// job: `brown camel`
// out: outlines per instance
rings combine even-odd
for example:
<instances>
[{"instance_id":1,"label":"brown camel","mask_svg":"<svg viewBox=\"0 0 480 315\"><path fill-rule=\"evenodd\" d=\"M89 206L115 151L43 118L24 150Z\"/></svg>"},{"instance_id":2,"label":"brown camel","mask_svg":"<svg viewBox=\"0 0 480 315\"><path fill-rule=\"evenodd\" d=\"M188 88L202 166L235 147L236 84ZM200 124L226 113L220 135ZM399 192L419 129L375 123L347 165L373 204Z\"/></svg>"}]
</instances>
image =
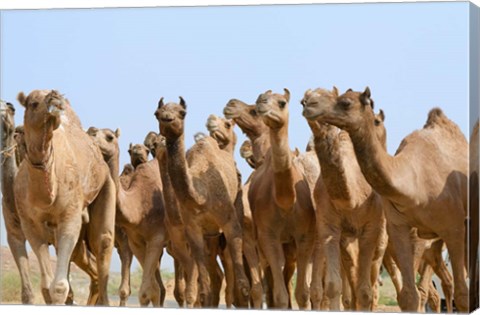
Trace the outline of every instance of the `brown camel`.
<instances>
[{"instance_id":1,"label":"brown camel","mask_svg":"<svg viewBox=\"0 0 480 315\"><path fill-rule=\"evenodd\" d=\"M114 238L115 204L115 185L99 150L82 129L80 121L71 108L69 102L56 91L44 90L35 90L27 96L21 92L18 96L18 100L25 108L24 125L27 154L19 169L14 186L15 199L23 230L39 261L42 280L41 286L45 301L64 305L70 287L67 278L69 262L81 232L82 222L88 222L85 233L89 243L89 248L96 257L98 276L98 295L97 304L108 305L107 285L110 261ZM57 259L55 275L51 269L48 245L53 243L57 252Z\"/></svg>"},{"instance_id":2,"label":"brown camel","mask_svg":"<svg viewBox=\"0 0 480 315\"><path fill-rule=\"evenodd\" d=\"M17 165L16 156L19 151L14 139L15 125L14 119L15 109L11 103L0 101L0 115L2 128L1 133L1 171L2 211L5 223L8 244L11 251L20 274L21 286L21 300L23 304L33 304L34 296L29 271L30 270L28 256L26 249L26 239L21 226L14 199L14 179L17 173Z\"/></svg>"},{"instance_id":3,"label":"brown camel","mask_svg":"<svg viewBox=\"0 0 480 315\"><path fill-rule=\"evenodd\" d=\"M470 151L470 176L469 183L470 187L469 204L470 213L469 214L469 221L470 225L469 230L470 239L469 246L469 259L470 297L470 303L469 308L472 313L479 305L479 263L478 258L479 236L479 122L477 118L470 139L469 149Z\"/></svg>"},{"instance_id":4,"label":"brown camel","mask_svg":"<svg viewBox=\"0 0 480 315\"><path fill-rule=\"evenodd\" d=\"M249 105L237 99L231 99L226 105L223 111L226 118L234 120L237 125L246 135L250 141L252 149L251 160L257 170L263 163L266 155L270 147L270 140L269 129L261 116L257 114L256 105ZM296 268L295 253L295 248L287 244L283 244L286 262L283 270L285 282L288 292L288 305L290 309L293 289L293 276ZM273 281L270 268L263 254L259 252L262 267L264 271L264 290L266 294L266 301L269 308L274 307L273 296ZM243 190L246 195L242 200L244 200L244 204L250 208L250 212L252 211L248 199L248 195L253 173L245 183Z\"/></svg>"},{"instance_id":5,"label":"brown camel","mask_svg":"<svg viewBox=\"0 0 480 315\"><path fill-rule=\"evenodd\" d=\"M413 227L417 228L419 237L429 239L440 237L445 241L452 261L455 303L460 312L468 311L468 291L465 281L466 239L465 223L467 204L467 171L468 165L467 142L457 125L447 118L438 107L429 112L427 121L423 129L414 132L403 140L394 157L390 156L375 135L375 121L373 111L367 109L371 106L370 92L368 88L363 92L348 91L333 101L307 103L304 109L305 115L336 126L347 131L353 143L358 162L365 177L369 183L384 199L384 207L387 219L387 228L395 259L402 275L403 286L398 299L402 311L419 311L419 297L415 286L414 271L414 262L409 235Z\"/></svg>"},{"instance_id":6,"label":"brown camel","mask_svg":"<svg viewBox=\"0 0 480 315\"><path fill-rule=\"evenodd\" d=\"M26 147L24 137L24 130L23 125L20 125L15 128L14 137L17 146L15 150L16 163L18 167L22 161L24 160L26 153Z\"/></svg>"},{"instance_id":7,"label":"brown camel","mask_svg":"<svg viewBox=\"0 0 480 315\"><path fill-rule=\"evenodd\" d=\"M240 148L240 154L242 158L244 158L247 163L251 168L255 169L256 167L256 162L253 155L253 150L251 141L248 139L242 143L242 144Z\"/></svg>"},{"instance_id":8,"label":"brown camel","mask_svg":"<svg viewBox=\"0 0 480 315\"><path fill-rule=\"evenodd\" d=\"M315 214L311 198L311 192L304 171L303 165L295 159L293 154L288 145L288 104L290 97L289 91L285 88L285 95L273 94L270 90L258 97L255 110L269 129L269 135L271 148L265 157L263 164L253 173L249 193L249 199L256 227L259 247L267 261L270 268L273 282L273 303L275 308L288 308L288 294L283 269L286 264L284 246L285 243L296 249L295 256L297 263L297 284L295 290L295 297L300 309L307 309L310 297L308 280L313 246L315 226L314 218ZM274 222L275 229L270 228Z\"/></svg>"},{"instance_id":9,"label":"brown camel","mask_svg":"<svg viewBox=\"0 0 480 315\"><path fill-rule=\"evenodd\" d=\"M168 173L174 190L181 207L182 217L188 227L187 234L192 255L197 265L200 279L199 300L201 305L206 306L211 305L210 278L206 267L203 236L216 235L220 232L224 233L233 262L235 273L235 295L240 307L248 307L249 289L248 280L244 271L242 252L243 244L241 227L237 218L234 204L238 189L238 181L235 163L231 154L220 149L214 139L207 137L197 143L189 150L188 155L185 155L184 133L184 121L186 114L186 104L182 97L179 104L173 103L163 104L163 97L159 102L157 110L155 114L159 122L160 132L166 139Z\"/></svg>"},{"instance_id":10,"label":"brown camel","mask_svg":"<svg viewBox=\"0 0 480 315\"><path fill-rule=\"evenodd\" d=\"M124 189L120 184L118 175L119 169L119 148L118 143L119 131L114 132L109 129L99 129L92 127L87 131L100 149L109 167L117 189L117 210L116 225L124 230L128 240L128 245L143 268L142 281L139 292L139 301L141 306L148 306L151 302L153 306L163 306L165 291L160 275L160 263L166 236L164 224L164 207L162 195L162 187L157 160L146 162L148 155L148 150L142 145L130 146L131 162L135 169L128 189Z\"/></svg>"},{"instance_id":11,"label":"brown camel","mask_svg":"<svg viewBox=\"0 0 480 315\"><path fill-rule=\"evenodd\" d=\"M358 263L346 267L349 281L353 289L352 298L356 303L352 309L364 311L373 311L374 299L374 290L386 245L386 224L382 206L382 199L371 187L365 179L359 167L351 141L348 134L331 125L322 124L305 116L314 135L314 145L322 170L321 177L317 182L314 197L316 203L318 236L313 267L314 271L312 282L312 302L314 309L320 309L323 293L323 285L326 289L326 295L330 302L330 310L340 310L340 297L342 292L340 243L342 236L358 238ZM338 92L335 87L332 91L317 89L313 91L307 90L301 104L311 102L334 101L338 96ZM382 110L377 117L373 116L377 127L375 131L382 140L382 146L386 147L386 132L383 126L384 116ZM324 271L326 279L322 279Z\"/></svg>"},{"instance_id":12,"label":"brown camel","mask_svg":"<svg viewBox=\"0 0 480 315\"><path fill-rule=\"evenodd\" d=\"M147 147L150 152L150 153L154 159L156 156L156 149L155 149L158 144L159 135L155 132L154 131L150 131L146 136L143 143L145 147Z\"/></svg>"},{"instance_id":13,"label":"brown camel","mask_svg":"<svg viewBox=\"0 0 480 315\"><path fill-rule=\"evenodd\" d=\"M250 292L251 306L257 309L261 308L262 302L263 290L261 280L261 274L260 263L257 251L257 247L253 220L250 208L248 204L248 194L249 182L242 187L240 185L236 203L237 216L242 217L243 243L243 252L248 265L248 272L250 276ZM220 148L233 155L237 137L234 131L235 122L215 115L209 115L206 126L212 138L216 140ZM234 276L232 268L228 268L231 258L228 254L228 251L223 251L226 261L224 262L227 284L226 293L227 307L231 306L233 299L233 285ZM237 170L239 178L239 184L241 184L241 176L239 171Z\"/></svg>"}]
</instances>

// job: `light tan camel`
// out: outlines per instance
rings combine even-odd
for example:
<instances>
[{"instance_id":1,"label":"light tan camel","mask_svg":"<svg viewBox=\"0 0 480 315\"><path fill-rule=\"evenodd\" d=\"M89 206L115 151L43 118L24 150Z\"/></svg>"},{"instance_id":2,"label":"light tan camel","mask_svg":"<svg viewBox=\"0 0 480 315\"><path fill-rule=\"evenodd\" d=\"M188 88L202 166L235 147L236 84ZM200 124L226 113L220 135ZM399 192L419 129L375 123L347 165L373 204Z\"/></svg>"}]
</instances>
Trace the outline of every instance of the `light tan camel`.
<instances>
[{"instance_id":1,"label":"light tan camel","mask_svg":"<svg viewBox=\"0 0 480 315\"><path fill-rule=\"evenodd\" d=\"M255 169L256 167L256 162L254 158L252 144L250 140L248 139L242 143L242 144L240 148L240 154L242 158L244 158L247 163L251 168Z\"/></svg>"},{"instance_id":2,"label":"light tan camel","mask_svg":"<svg viewBox=\"0 0 480 315\"><path fill-rule=\"evenodd\" d=\"M14 106L10 103L0 101L0 114L2 130L1 131L1 171L2 211L6 229L7 237L7 241L20 274L21 286L21 300L23 304L33 304L34 300L34 296L29 272L30 270L28 256L26 249L26 239L21 227L20 220L16 209L14 197L14 180L17 173L17 165L16 156L19 150L14 138L15 126L14 118L15 110Z\"/></svg>"},{"instance_id":3,"label":"light tan camel","mask_svg":"<svg viewBox=\"0 0 480 315\"><path fill-rule=\"evenodd\" d=\"M85 236L85 229L81 233L81 239L78 241L72 254L71 260L84 271L88 274L91 280L90 291L87 301L87 305L94 305L98 296L98 274L96 268L96 259L87 248ZM14 204L10 206L9 200L13 202L14 198L13 193L13 182L7 193L12 193L11 198L4 199L9 203L2 209L15 209L4 216L7 229L7 239L13 238L12 244L18 246L20 238L25 243L25 235L21 229L19 217ZM21 125L15 128L14 136L15 144L15 155L17 167L25 159L26 153L26 144L24 134L24 127ZM28 269L24 264L28 264L28 260L19 264L19 268L22 284L22 293L24 290L23 287L32 287L28 280L24 281L24 272L28 273ZM74 302L73 290L70 286L65 304L72 305ZM9 161L5 160L3 166L10 170L11 167ZM14 248L12 251L14 258L18 255L18 248ZM24 302L23 292L22 295L22 303L31 305L32 301ZM11 174L11 171L2 171L2 174ZM20 261L29 257L25 256L21 256ZM23 252L25 244L19 249ZM9 125L4 123L4 126ZM26 285L23 284L25 281ZM51 301L46 302L51 303Z\"/></svg>"},{"instance_id":4,"label":"light tan camel","mask_svg":"<svg viewBox=\"0 0 480 315\"><path fill-rule=\"evenodd\" d=\"M246 135L250 141L253 153L249 154L251 162L255 164L255 169L259 168L263 163L266 155L271 146L270 141L269 128L265 124L262 117L256 113L256 105L249 105L244 102L237 99L231 99L225 106L223 111L226 118L234 120L237 125ZM296 268L295 253L295 248L285 243L283 247L285 254L286 263L283 269L284 277L288 292L288 307L292 308L293 276ZM264 274L264 291L266 294L266 303L269 308L274 307L273 296L273 281L270 268L264 256L259 251L259 256ZM251 213L251 208L248 199L248 195L253 173L247 180L242 190L246 196L242 198L244 205L248 205Z\"/></svg>"},{"instance_id":5,"label":"light tan camel","mask_svg":"<svg viewBox=\"0 0 480 315\"><path fill-rule=\"evenodd\" d=\"M115 200L115 185L99 150L82 129L80 121L71 108L69 102L56 91L44 90L35 90L27 96L21 92L18 96L18 100L25 108L24 125L27 154L19 169L14 186L15 199L23 230L39 261L41 273L41 286L45 301L50 301L54 304L64 304L69 290L67 275L71 256L81 232L82 222L88 222L85 233L89 243L89 248L96 257L98 276L98 297L97 304L108 305L107 286L111 254L114 240ZM57 251L56 272L52 272L48 247L52 243Z\"/></svg>"},{"instance_id":6,"label":"light tan camel","mask_svg":"<svg viewBox=\"0 0 480 315\"><path fill-rule=\"evenodd\" d=\"M164 223L164 207L162 195L162 187L157 160L146 162L148 158L148 149L142 145L130 145L131 163L135 168L129 187L125 190L119 183L118 173L119 169L119 148L118 143L119 131L114 132L109 129L90 128L88 132L100 149L110 169L118 191L117 196L117 210L116 225L124 229L128 240L128 244L143 269L142 282L139 291L139 301L141 306L148 306L151 302L153 306L162 306L165 298L165 291L160 274L160 262L166 240L166 233Z\"/></svg>"},{"instance_id":7,"label":"light tan camel","mask_svg":"<svg viewBox=\"0 0 480 315\"><path fill-rule=\"evenodd\" d=\"M243 252L248 265L248 273L250 276L250 295L251 305L253 308L260 309L262 305L263 290L261 280L261 273L260 262L257 251L257 243L255 237L255 229L251 211L248 202L248 194L249 182L243 186L239 186L239 190L236 202L237 216L242 218L243 244ZM211 137L215 139L221 149L227 151L233 155L237 137L234 131L235 122L231 120L213 115L209 115L206 126L209 132ZM227 250L222 252L224 257L227 261L224 262L227 284L226 292L227 308L233 303L233 285L234 278L233 269L228 267L231 263L231 258ZM241 184L241 176L239 171L237 170L239 178L239 184Z\"/></svg>"},{"instance_id":8,"label":"light tan camel","mask_svg":"<svg viewBox=\"0 0 480 315\"><path fill-rule=\"evenodd\" d=\"M314 135L315 150L322 169L321 177L317 182L314 197L316 203L317 217L317 230L318 236L313 268L314 272L311 287L313 309L320 309L323 296L323 286L330 303L330 310L340 310L340 298L342 290L340 245L342 236L358 238L358 244L358 262L345 267L349 276L347 277L353 289L352 296L354 302L353 309L361 311L373 311L374 301L374 291L387 242L385 220L382 205L382 199L371 187L365 179L359 167L351 141L348 134L331 125L320 123L305 116ZM307 91L301 102L304 106L310 102L335 101L338 96L338 92L335 87L332 91L320 89ZM372 116L377 127L375 131L379 138L383 139L382 146L386 147L386 132L383 126L384 115L381 111L378 117Z\"/></svg>"},{"instance_id":9,"label":"light tan camel","mask_svg":"<svg viewBox=\"0 0 480 315\"><path fill-rule=\"evenodd\" d=\"M295 297L300 309L304 309L308 307L310 297L309 288L309 279L315 227L314 210L311 198L311 192L305 175L303 166L296 160L288 145L288 104L290 97L289 91L285 88L285 95L273 94L270 90L258 97L256 104L256 111L262 118L269 131L271 148L265 157L264 163L253 173L249 193L249 199L256 227L259 247L268 262L273 280L273 302L275 308L288 308L288 293L283 272L286 261L283 245L288 244L296 249L295 256L297 263L297 284L295 290Z\"/></svg>"},{"instance_id":10,"label":"light tan camel","mask_svg":"<svg viewBox=\"0 0 480 315\"><path fill-rule=\"evenodd\" d=\"M223 232L234 263L235 277L235 295L240 307L248 307L249 289L248 280L244 271L242 251L243 245L241 227L237 218L234 204L238 189L238 180L235 164L232 155L220 149L216 141L209 137L197 142L185 156L184 131L184 121L186 114L186 104L182 97L179 104L173 103L163 104L163 97L159 102L157 110L155 114L159 122L160 132L166 139L168 173L174 190L181 207L182 217L188 227L187 234L192 255L198 267L200 284L199 293L199 301L202 306L211 306L210 277L206 268L203 236L214 235Z\"/></svg>"},{"instance_id":11,"label":"light tan camel","mask_svg":"<svg viewBox=\"0 0 480 315\"><path fill-rule=\"evenodd\" d=\"M403 140L394 157L389 155L376 137L373 111L367 110L371 103L369 88L362 93L349 91L340 96L334 101L310 103L304 109L305 114L314 119L329 123L347 131L351 137L359 164L365 177L369 183L384 199L384 207L387 219L387 227L395 259L402 275L403 286L398 299L402 311L419 311L419 297L415 286L413 253L409 250L412 246L409 235L412 228L417 227L419 237L428 239L439 237L445 241L452 261L455 303L459 311L466 312L468 308L468 291L465 280L466 242L466 233L465 224L467 204L467 173L468 163L466 139L456 124L449 120L438 107L429 112L427 121L423 129L414 132Z\"/></svg>"},{"instance_id":12,"label":"light tan camel","mask_svg":"<svg viewBox=\"0 0 480 315\"><path fill-rule=\"evenodd\" d=\"M470 187L469 204L469 233L470 237L469 246L469 256L470 300L469 311L472 312L479 306L479 262L478 258L479 242L479 179L479 122L477 117L477 121L475 124L471 134L469 147L470 153L470 176L469 183Z\"/></svg>"}]
</instances>

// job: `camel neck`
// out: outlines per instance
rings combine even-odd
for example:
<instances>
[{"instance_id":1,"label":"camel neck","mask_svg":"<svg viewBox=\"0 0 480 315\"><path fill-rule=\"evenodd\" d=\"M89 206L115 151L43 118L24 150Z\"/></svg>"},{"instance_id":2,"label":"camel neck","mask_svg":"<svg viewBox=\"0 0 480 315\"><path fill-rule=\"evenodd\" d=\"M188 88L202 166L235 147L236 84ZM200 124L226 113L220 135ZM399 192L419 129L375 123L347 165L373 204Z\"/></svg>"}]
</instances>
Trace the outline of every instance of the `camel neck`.
<instances>
[{"instance_id":1,"label":"camel neck","mask_svg":"<svg viewBox=\"0 0 480 315\"><path fill-rule=\"evenodd\" d=\"M182 224L183 222L181 217L180 208L168 172L168 158L167 153L163 151L156 154L157 161L158 161L162 184L163 190L163 195L165 203L166 214L168 218L170 224L177 226Z\"/></svg>"},{"instance_id":2,"label":"camel neck","mask_svg":"<svg viewBox=\"0 0 480 315\"><path fill-rule=\"evenodd\" d=\"M292 155L289 147L288 138L288 124L279 129L270 129L271 154L270 155L273 172L275 194L274 194L277 205L284 209L291 209L295 201L295 191L292 164Z\"/></svg>"},{"instance_id":3,"label":"camel neck","mask_svg":"<svg viewBox=\"0 0 480 315\"><path fill-rule=\"evenodd\" d=\"M399 184L395 176L407 170L399 170L398 167L399 166L395 158L389 155L373 130L368 125L353 131L349 131L357 159L363 174L368 182L372 187L376 191L381 195L386 197L395 202L404 203L406 195L401 192ZM404 175L409 176L406 172Z\"/></svg>"},{"instance_id":4,"label":"camel neck","mask_svg":"<svg viewBox=\"0 0 480 315\"><path fill-rule=\"evenodd\" d=\"M167 160L168 172L173 188L178 199L188 204L193 204L194 207L198 207L201 204L199 195L195 191L189 171L186 158L184 139L183 133L180 137L166 139L167 154L168 154Z\"/></svg>"},{"instance_id":5,"label":"camel neck","mask_svg":"<svg viewBox=\"0 0 480 315\"><path fill-rule=\"evenodd\" d=\"M13 134L8 135L4 142L2 142L1 147L1 166L2 174L1 179L3 200L7 202L7 199L13 203L13 200L9 200L9 199L13 197L13 185L15 176L17 172L17 166L15 158L16 149L15 142L13 138Z\"/></svg>"},{"instance_id":6,"label":"camel neck","mask_svg":"<svg viewBox=\"0 0 480 315\"><path fill-rule=\"evenodd\" d=\"M109 168L112 179L114 180L117 192L121 189L121 187L119 177L119 152L116 153L116 154L112 156L106 161Z\"/></svg>"},{"instance_id":7,"label":"camel neck","mask_svg":"<svg viewBox=\"0 0 480 315\"><path fill-rule=\"evenodd\" d=\"M346 134L340 134L338 129L324 125L319 127L319 131L315 133L314 137L315 145L315 150L322 170L321 175L331 199L334 200L342 201L344 205L349 205L353 208L356 204L360 204L371 194L371 188L363 177L363 176L356 160L355 154L350 140Z\"/></svg>"},{"instance_id":8,"label":"camel neck","mask_svg":"<svg viewBox=\"0 0 480 315\"><path fill-rule=\"evenodd\" d=\"M270 141L270 137L269 133L262 133L259 137L252 139L251 137L253 156L255 160L256 166L257 169L261 164L263 164L266 154L270 148L271 146Z\"/></svg>"}]
</instances>

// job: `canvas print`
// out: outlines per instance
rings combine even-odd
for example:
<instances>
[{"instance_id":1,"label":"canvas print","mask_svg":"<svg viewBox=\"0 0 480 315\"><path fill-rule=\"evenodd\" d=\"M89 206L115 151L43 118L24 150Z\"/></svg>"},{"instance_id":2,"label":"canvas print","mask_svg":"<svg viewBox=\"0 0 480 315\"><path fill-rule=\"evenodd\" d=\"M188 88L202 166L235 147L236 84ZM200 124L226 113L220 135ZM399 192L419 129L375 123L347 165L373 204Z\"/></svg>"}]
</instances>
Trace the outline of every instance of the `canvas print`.
<instances>
[{"instance_id":1,"label":"canvas print","mask_svg":"<svg viewBox=\"0 0 480 315\"><path fill-rule=\"evenodd\" d=\"M11 10L1 10L1 190L2 194L0 304L77 305L123 307L205 308L385 312L470 312L478 307L478 202L479 8L468 2L317 4L287 5Z\"/></svg>"}]
</instances>

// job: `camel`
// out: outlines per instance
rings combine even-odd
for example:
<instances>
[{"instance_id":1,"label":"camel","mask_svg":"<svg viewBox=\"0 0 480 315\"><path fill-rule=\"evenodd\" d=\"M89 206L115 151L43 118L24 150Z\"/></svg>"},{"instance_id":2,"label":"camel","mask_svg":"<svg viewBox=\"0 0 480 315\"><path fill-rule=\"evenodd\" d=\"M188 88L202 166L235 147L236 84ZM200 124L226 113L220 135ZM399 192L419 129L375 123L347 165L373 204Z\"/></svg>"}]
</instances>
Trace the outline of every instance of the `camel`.
<instances>
[{"instance_id":1,"label":"camel","mask_svg":"<svg viewBox=\"0 0 480 315\"><path fill-rule=\"evenodd\" d=\"M158 136L159 136L156 132L152 131L151 131L149 132L148 132L144 140L143 146L144 145L150 152L150 153L154 159L156 156L156 151L155 149L158 143Z\"/></svg>"},{"instance_id":2,"label":"camel","mask_svg":"<svg viewBox=\"0 0 480 315\"><path fill-rule=\"evenodd\" d=\"M20 274L21 286L21 300L23 304L33 304L34 296L29 271L30 270L28 256L26 249L26 239L21 227L20 221L16 207L14 197L14 179L17 173L17 162L19 162L16 157L18 150L14 137L15 129L15 123L14 119L15 109L11 103L0 101L0 115L2 128L1 133L1 174L2 202L2 211L5 223L8 244L11 251Z\"/></svg>"},{"instance_id":3,"label":"camel","mask_svg":"<svg viewBox=\"0 0 480 315\"><path fill-rule=\"evenodd\" d=\"M242 158L244 158L247 163L251 168L255 169L256 167L256 162L253 155L253 150L251 141L248 139L242 143L242 144L240 148L240 154Z\"/></svg>"},{"instance_id":4,"label":"camel","mask_svg":"<svg viewBox=\"0 0 480 315\"><path fill-rule=\"evenodd\" d=\"M141 144L137 144L133 145L134 144L130 143L128 152L130 156L131 160L131 164L135 170L139 164L146 163L148 160L148 156L150 152L150 151L145 145Z\"/></svg>"},{"instance_id":5,"label":"camel","mask_svg":"<svg viewBox=\"0 0 480 315\"><path fill-rule=\"evenodd\" d=\"M326 125L318 122L305 115L309 125L314 135L314 145L322 170L321 177L317 182L314 196L317 213L317 230L318 236L313 268L316 272L313 275L311 290L312 294L313 309L320 309L323 296L323 285L326 289L326 295L330 302L330 310L340 310L340 298L342 290L340 245L342 237L352 237L358 239L358 248L357 263L345 266L352 291L353 309L361 311L374 311L374 291L387 242L386 231L386 224L382 206L382 198L371 187L365 179L357 162L350 138L347 133L331 125ZM320 89L306 91L301 103L305 104L309 102L334 101L338 96L338 92L335 87L332 91ZM373 116L377 127L375 131L382 140L382 146L386 148L386 132L383 126L384 115L382 110L377 117ZM343 261L348 263L352 259Z\"/></svg>"},{"instance_id":6,"label":"camel","mask_svg":"<svg viewBox=\"0 0 480 315\"><path fill-rule=\"evenodd\" d=\"M24 123L25 139L27 147L27 154L19 169L14 185L15 200L23 231L39 261L42 281L41 286L45 301L55 304L64 304L69 290L69 285L67 277L70 259L80 235L83 223L88 222L85 233L89 243L89 248L96 258L98 277L98 295L97 304L108 305L107 287L110 259L113 245L115 212L115 187L107 167L98 149L82 129L80 121L65 98L56 91L46 90L34 90L27 96L21 91L16 99L25 107ZM52 243L57 250L57 260L55 274L52 272L48 247Z\"/></svg>"},{"instance_id":7,"label":"camel","mask_svg":"<svg viewBox=\"0 0 480 315\"><path fill-rule=\"evenodd\" d=\"M309 276L313 246L315 225L314 220L315 215L309 186L305 176L303 166L296 160L288 145L288 104L290 97L289 91L285 88L285 94L275 94L269 91L260 95L257 100L255 110L262 119L269 131L270 144L271 148L265 157L262 165L258 167L252 176L249 192L249 201L256 227L259 246L271 270L273 290L273 303L275 308L287 308L289 299L283 269L286 264L284 244L288 244L296 249L295 253L297 264L297 284L295 290L295 297L300 309L307 309L309 301ZM275 229L271 228L274 221Z\"/></svg>"},{"instance_id":8,"label":"camel","mask_svg":"<svg viewBox=\"0 0 480 315\"><path fill-rule=\"evenodd\" d=\"M253 219L248 202L248 194L249 182L243 186L239 186L239 190L236 205L238 217L242 217L243 243L243 250L248 266L248 272L250 276L250 289L251 306L260 310L262 303L263 290L261 280L261 270L259 264L259 258L257 252ZM233 155L237 138L234 129L235 122L212 114L208 117L206 126L210 136L216 140L220 148ZM230 284L234 281L233 268L228 268L231 258L228 254L228 251L223 251L225 256L222 261L226 260L224 263L227 282L226 295L227 307L231 307L233 299L233 286ZM241 176L238 170L237 171L239 178L239 184L241 184Z\"/></svg>"},{"instance_id":9,"label":"camel","mask_svg":"<svg viewBox=\"0 0 480 315\"><path fill-rule=\"evenodd\" d=\"M340 244L342 236L358 238L358 265L345 266L350 274L348 278L353 290L354 309L362 311L373 311L374 297L374 290L386 245L385 217L383 213L381 197L374 191L365 179L358 165L350 138L346 132L341 132L334 126L322 124L305 116L314 136L314 145L322 170L321 177L317 182L315 190L315 200L317 212L317 230L320 234L317 245L313 268L315 272L312 281L312 302L314 309L320 309L323 296L323 284L326 289L326 293L332 310L340 310L340 297L342 289ZM338 97L338 92L335 87L333 91L318 89L314 91L308 90L302 100L302 104L315 101L319 102L326 98L332 101ZM381 111L379 116L375 117L378 137L382 138L382 145L386 147L385 129L383 125L384 115ZM324 271L326 279L322 279ZM324 267L324 258L327 262Z\"/></svg>"},{"instance_id":10,"label":"camel","mask_svg":"<svg viewBox=\"0 0 480 315\"><path fill-rule=\"evenodd\" d=\"M441 237L445 242L451 258L454 282L454 299L459 311L464 312L468 311L468 291L465 281L466 241L465 223L467 204L467 170L468 166L467 141L456 124L446 117L441 109L435 108L429 112L427 121L423 128L412 133L403 140L394 156L390 156L375 135L374 112L368 109L372 103L370 89L366 88L364 92L348 91L334 100L307 103L304 108L304 114L314 119L337 126L349 133L361 170L369 184L384 198L384 207L387 219L387 229L392 247L393 255L401 272L403 286L398 298L400 308L404 311L419 311L419 297L415 286L413 254L410 249L412 245L409 236L412 228L417 228L419 238L431 239Z\"/></svg>"},{"instance_id":11,"label":"camel","mask_svg":"<svg viewBox=\"0 0 480 315\"><path fill-rule=\"evenodd\" d=\"M151 303L154 307L162 306L165 298L165 289L162 282L159 268L164 245L166 241L166 233L164 225L164 207L162 195L162 188L157 159L146 162L148 155L148 150L142 145L130 145L131 164L135 167L128 189L124 189L120 184L118 175L119 169L119 153L118 138L120 134L118 129L114 132L109 129L91 128L87 131L100 149L109 167L117 189L117 210L116 225L124 230L128 240L128 245L143 268L142 281L138 296L140 305L147 306Z\"/></svg>"},{"instance_id":12,"label":"camel","mask_svg":"<svg viewBox=\"0 0 480 315\"><path fill-rule=\"evenodd\" d=\"M125 164L121 174L119 178L120 184L123 188L124 189L128 189L130 185L133 174L135 169L134 168L132 164L128 163L129 164Z\"/></svg>"},{"instance_id":13,"label":"camel","mask_svg":"<svg viewBox=\"0 0 480 315\"><path fill-rule=\"evenodd\" d=\"M23 161L26 154L26 147L24 137L24 130L23 125L18 125L20 126L15 127L14 135L14 139L17 145L15 150L15 154L17 167L20 165L21 161Z\"/></svg>"},{"instance_id":14,"label":"camel","mask_svg":"<svg viewBox=\"0 0 480 315\"><path fill-rule=\"evenodd\" d=\"M479 263L478 259L479 235L479 159L479 122L477 118L470 139L469 149L470 151L470 176L469 183L470 187L469 204L470 213L469 214L469 220L470 224L469 231L470 238L469 247L469 260L470 296L470 302L469 309L472 313L479 305Z\"/></svg>"},{"instance_id":15,"label":"camel","mask_svg":"<svg viewBox=\"0 0 480 315\"><path fill-rule=\"evenodd\" d=\"M257 114L256 105L249 105L242 101L237 99L230 99L224 108L223 112L226 118L234 120L236 124L246 135L251 142L252 154L248 153L252 162L257 170L263 163L270 147L270 143L269 128L265 124L261 116ZM291 301L293 289L293 276L296 268L295 255L295 249L288 244L284 244L285 258L286 262L283 270L285 282L288 292L288 305L290 309L292 305ZM259 256L264 273L266 300L268 308L274 307L272 287L273 289L273 281L270 268L264 256L259 251ZM253 173L247 180L242 190L246 196L242 198L244 206L247 206L251 208L248 199L248 195Z\"/></svg>"},{"instance_id":16,"label":"camel","mask_svg":"<svg viewBox=\"0 0 480 315\"><path fill-rule=\"evenodd\" d=\"M184 120L186 116L186 103L180 96L180 102L164 104L161 97L155 115L159 123L160 134L166 138L166 152L168 172L172 187L179 202L183 220L188 227L186 231L192 256L198 267L200 285L199 292L199 301L202 306L211 306L210 279L206 266L204 248L204 236L217 235L223 231L232 258L235 272L235 295L239 307L248 307L249 289L248 280L244 271L242 251L243 246L242 231L236 213L234 204L238 189L238 181L235 163L231 154L220 149L214 139L207 137L197 143L189 150L188 155L185 155L184 132Z\"/></svg>"}]
</instances>

